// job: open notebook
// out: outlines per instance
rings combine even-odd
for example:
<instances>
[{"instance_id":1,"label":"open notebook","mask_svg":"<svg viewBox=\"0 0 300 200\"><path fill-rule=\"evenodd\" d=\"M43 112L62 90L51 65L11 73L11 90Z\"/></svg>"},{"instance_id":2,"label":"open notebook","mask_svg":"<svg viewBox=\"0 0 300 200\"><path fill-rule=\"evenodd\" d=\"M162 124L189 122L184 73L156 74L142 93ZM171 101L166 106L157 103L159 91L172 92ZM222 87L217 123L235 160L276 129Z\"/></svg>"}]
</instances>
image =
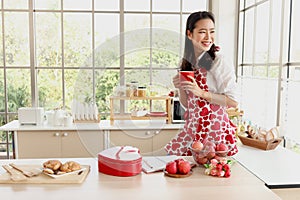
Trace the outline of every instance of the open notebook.
<instances>
[{"instance_id":1,"label":"open notebook","mask_svg":"<svg viewBox=\"0 0 300 200\"><path fill-rule=\"evenodd\" d=\"M168 162L175 160L178 158L176 155L171 155L167 156L143 156L142 159L142 168L145 173L151 173L161 171L163 170Z\"/></svg>"}]
</instances>

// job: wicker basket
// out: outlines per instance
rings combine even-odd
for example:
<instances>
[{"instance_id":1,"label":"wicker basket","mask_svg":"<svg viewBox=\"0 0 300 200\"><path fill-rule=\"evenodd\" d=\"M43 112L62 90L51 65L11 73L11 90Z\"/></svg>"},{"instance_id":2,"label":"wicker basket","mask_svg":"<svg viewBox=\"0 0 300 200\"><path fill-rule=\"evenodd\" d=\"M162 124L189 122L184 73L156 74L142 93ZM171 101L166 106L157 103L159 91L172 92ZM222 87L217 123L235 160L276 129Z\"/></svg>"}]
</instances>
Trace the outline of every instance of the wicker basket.
<instances>
[{"instance_id":1,"label":"wicker basket","mask_svg":"<svg viewBox=\"0 0 300 200\"><path fill-rule=\"evenodd\" d=\"M255 139L250 138L239 135L238 136L243 145L245 145L260 149L265 150L272 150L274 149L281 143L282 139L283 138L279 138L266 142Z\"/></svg>"}]
</instances>

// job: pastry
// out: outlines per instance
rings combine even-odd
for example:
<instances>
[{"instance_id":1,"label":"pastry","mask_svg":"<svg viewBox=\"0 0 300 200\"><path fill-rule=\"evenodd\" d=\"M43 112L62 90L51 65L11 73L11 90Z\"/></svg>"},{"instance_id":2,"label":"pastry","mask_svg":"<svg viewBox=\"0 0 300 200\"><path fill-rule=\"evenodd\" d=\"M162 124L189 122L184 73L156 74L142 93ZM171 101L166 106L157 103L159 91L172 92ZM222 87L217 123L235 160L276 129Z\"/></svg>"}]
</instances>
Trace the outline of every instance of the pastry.
<instances>
[{"instance_id":1,"label":"pastry","mask_svg":"<svg viewBox=\"0 0 300 200\"><path fill-rule=\"evenodd\" d=\"M74 171L79 170L81 169L81 165L78 163L73 161L69 161L63 164L58 160L49 160L43 163L44 170L43 168L43 171L44 173L51 174L59 175Z\"/></svg>"},{"instance_id":2,"label":"pastry","mask_svg":"<svg viewBox=\"0 0 300 200\"><path fill-rule=\"evenodd\" d=\"M43 166L44 168L48 168L53 170L54 171L58 170L61 166L63 164L58 160L49 160L45 162L44 161Z\"/></svg>"},{"instance_id":3,"label":"pastry","mask_svg":"<svg viewBox=\"0 0 300 200\"><path fill-rule=\"evenodd\" d=\"M67 173L66 172L59 171L55 174L60 175Z\"/></svg>"},{"instance_id":4,"label":"pastry","mask_svg":"<svg viewBox=\"0 0 300 200\"><path fill-rule=\"evenodd\" d=\"M278 128L279 127L275 127L269 130L272 134L275 140L277 138L281 135L280 134Z\"/></svg>"},{"instance_id":5,"label":"pastry","mask_svg":"<svg viewBox=\"0 0 300 200\"><path fill-rule=\"evenodd\" d=\"M73 161L69 161L65 163L60 167L60 171L63 172L70 172L74 171L79 170L81 169L81 165L78 163Z\"/></svg>"},{"instance_id":6,"label":"pastry","mask_svg":"<svg viewBox=\"0 0 300 200\"><path fill-rule=\"evenodd\" d=\"M54 174L55 173L52 169L46 168L45 169L44 167L43 172L49 174Z\"/></svg>"}]
</instances>

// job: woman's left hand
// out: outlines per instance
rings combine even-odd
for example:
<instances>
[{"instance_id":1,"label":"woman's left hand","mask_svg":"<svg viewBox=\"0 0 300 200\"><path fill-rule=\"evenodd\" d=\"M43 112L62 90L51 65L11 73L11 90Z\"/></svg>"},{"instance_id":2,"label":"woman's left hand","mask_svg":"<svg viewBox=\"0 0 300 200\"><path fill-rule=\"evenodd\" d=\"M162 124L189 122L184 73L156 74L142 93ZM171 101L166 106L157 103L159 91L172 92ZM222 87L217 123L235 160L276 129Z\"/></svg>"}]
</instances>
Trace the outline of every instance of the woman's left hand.
<instances>
[{"instance_id":1,"label":"woman's left hand","mask_svg":"<svg viewBox=\"0 0 300 200\"><path fill-rule=\"evenodd\" d=\"M181 83L182 85L181 87L185 90L187 90L191 92L195 95L201 97L203 96L203 94L205 91L201 89L200 88L197 83L195 79L193 78L195 77L189 76L187 77L192 81L185 81Z\"/></svg>"}]
</instances>

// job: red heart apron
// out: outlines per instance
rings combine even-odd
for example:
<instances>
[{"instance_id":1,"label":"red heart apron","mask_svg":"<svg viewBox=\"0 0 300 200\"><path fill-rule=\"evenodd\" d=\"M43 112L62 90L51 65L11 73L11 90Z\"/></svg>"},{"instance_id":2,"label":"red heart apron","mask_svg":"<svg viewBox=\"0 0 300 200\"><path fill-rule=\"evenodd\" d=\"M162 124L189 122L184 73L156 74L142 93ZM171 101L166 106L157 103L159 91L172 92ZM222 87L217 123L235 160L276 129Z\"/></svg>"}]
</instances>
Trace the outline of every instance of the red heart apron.
<instances>
[{"instance_id":1,"label":"red heart apron","mask_svg":"<svg viewBox=\"0 0 300 200\"><path fill-rule=\"evenodd\" d=\"M165 147L168 154L172 155L187 156L192 155L188 147L193 140L199 140L202 142L205 138L210 141L217 143L224 143L228 145L230 150L227 156L232 156L238 152L236 145L236 139L235 135L236 129L235 125L231 123L226 112L226 108L222 106L215 104L211 104L206 100L200 97L196 96L191 92L187 91L188 99L188 104L185 116L186 123L185 124L182 131L169 142ZM195 70L195 79L199 87L203 90L208 91L209 89L206 82L206 77L207 71L202 68Z\"/></svg>"}]
</instances>

